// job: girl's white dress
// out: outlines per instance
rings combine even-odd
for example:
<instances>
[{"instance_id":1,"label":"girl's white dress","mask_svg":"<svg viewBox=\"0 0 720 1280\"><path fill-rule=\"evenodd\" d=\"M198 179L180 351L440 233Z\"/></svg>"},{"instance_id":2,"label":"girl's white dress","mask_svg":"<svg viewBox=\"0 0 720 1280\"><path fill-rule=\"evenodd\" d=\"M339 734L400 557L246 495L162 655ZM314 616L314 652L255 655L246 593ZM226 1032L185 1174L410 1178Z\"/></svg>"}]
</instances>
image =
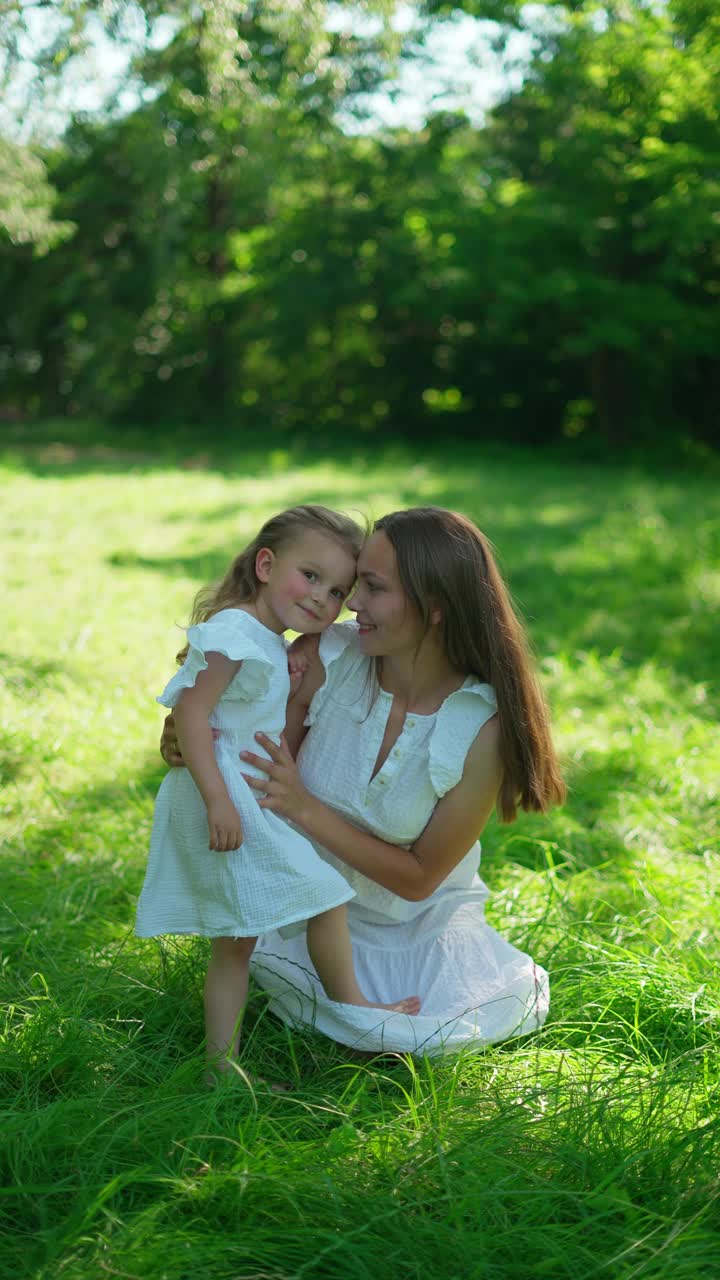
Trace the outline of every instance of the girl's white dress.
<instances>
[{"instance_id":1,"label":"girl's white dress","mask_svg":"<svg viewBox=\"0 0 720 1280\"><path fill-rule=\"evenodd\" d=\"M269 993L271 1009L291 1026L309 1024L333 1039L362 1050L408 1052L435 1055L483 1046L537 1029L546 1017L549 1001L547 975L534 961L502 938L483 918L487 889L477 874L481 847L476 843L428 900L408 902L355 871L317 845L328 864L340 869L357 895L347 908L358 982L367 998L383 1004L417 993L423 1005L417 1017L328 1001L311 963L303 937L284 937L275 931L261 936L251 963L255 980ZM379 773L371 779L393 698L377 687L371 661L358 652L354 624L340 624L323 633L319 649L328 677L312 701L307 721L311 726L297 761L306 787L357 827L399 846L409 847L423 831L439 799L461 780L468 748L497 705L492 688L471 677L432 715L408 714L401 734Z\"/></svg>"},{"instance_id":2,"label":"girl's white dress","mask_svg":"<svg viewBox=\"0 0 720 1280\"><path fill-rule=\"evenodd\" d=\"M172 769L163 781L156 800L149 861L137 911L136 933L144 937L166 934L195 934L207 936L248 936L300 922L347 901L354 895L344 876L316 853L310 842L273 813L259 808L256 795L241 773L263 775L240 760L239 752L245 748L263 754L253 735L261 729L277 742L284 727L289 686L285 641L244 610L226 609L187 631L190 649L183 665L157 700L172 709L184 689L193 686L199 673L207 667L206 652L218 652L243 663L210 716L210 724L221 732L215 746L217 763L242 821L243 841L238 849L223 853L209 850L206 806L188 769Z\"/></svg>"}]
</instances>

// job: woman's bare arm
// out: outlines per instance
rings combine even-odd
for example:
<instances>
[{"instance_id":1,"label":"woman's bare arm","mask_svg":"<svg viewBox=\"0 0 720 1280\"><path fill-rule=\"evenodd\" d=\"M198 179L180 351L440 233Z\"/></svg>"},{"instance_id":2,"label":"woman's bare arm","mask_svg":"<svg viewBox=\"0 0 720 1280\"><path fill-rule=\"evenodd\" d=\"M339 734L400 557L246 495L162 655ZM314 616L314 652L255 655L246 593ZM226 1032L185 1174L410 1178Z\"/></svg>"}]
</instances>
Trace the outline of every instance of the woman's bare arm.
<instances>
[{"instance_id":1,"label":"woman's bare arm","mask_svg":"<svg viewBox=\"0 0 720 1280\"><path fill-rule=\"evenodd\" d=\"M268 773L269 781L246 778L252 787L267 792L260 805L291 819L308 835L365 876L407 900L420 901L430 896L466 854L484 827L494 807L502 775L499 753L497 717L492 717L479 732L467 756L461 782L439 801L424 831L408 851L358 829L306 790L287 747L277 747L261 734L259 739L273 761L244 752L242 757Z\"/></svg>"}]
</instances>

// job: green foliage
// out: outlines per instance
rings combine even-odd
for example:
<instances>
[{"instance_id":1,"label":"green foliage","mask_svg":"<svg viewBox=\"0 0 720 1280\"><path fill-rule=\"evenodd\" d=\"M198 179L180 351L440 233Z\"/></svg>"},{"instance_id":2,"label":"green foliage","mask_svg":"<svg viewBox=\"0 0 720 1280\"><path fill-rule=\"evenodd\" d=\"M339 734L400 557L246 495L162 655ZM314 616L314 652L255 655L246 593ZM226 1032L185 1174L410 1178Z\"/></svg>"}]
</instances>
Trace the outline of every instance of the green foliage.
<instances>
[{"instance_id":1,"label":"green foliage","mask_svg":"<svg viewBox=\"0 0 720 1280\"><path fill-rule=\"evenodd\" d=\"M109 413L121 424L139 418L368 432L433 433L440 423L468 436L500 435L519 441L596 441L597 448L717 440L720 387L718 383L720 22L714 9L676 1L664 6L629 0L622 3L425 5L424 12L442 17L458 9L532 32L534 53L526 78L477 129L461 115L437 114L420 131L348 132L346 123L372 90L391 85L398 55L413 56L389 28L393 3L364 6L378 18L377 28L328 28L326 6L259 2L249 5L173 6L177 32L164 50L145 49L133 66L145 98L128 116L74 120L59 148L43 157L58 195L54 216L76 233L29 266L22 247L0 240L0 288L14 301L0 324L7 404L13 412ZM71 6L81 25L98 6ZM19 196L26 226L35 196ZM149 30L158 6L142 5Z\"/></svg>"},{"instance_id":2,"label":"green foliage","mask_svg":"<svg viewBox=\"0 0 720 1280\"><path fill-rule=\"evenodd\" d=\"M268 445L246 452L155 454L141 444L126 452L85 422L62 444L57 422L17 434L1 465L4 623L0 674L3 999L0 1051L3 1277L243 1277L438 1278L694 1280L715 1275L718 1244L718 781L716 616L720 593L720 525L716 484L705 478L543 461L534 453L439 443L422 451L351 444L342 455ZM193 938L151 943L131 937L133 911L145 864L153 798L163 772L156 746L161 716L152 698L167 678L195 589L214 576L273 509L305 498L377 515L404 503L435 502L467 510L494 540L537 647L572 791L564 810L487 830L482 853L492 923L551 970L551 1019L538 1036L445 1061L382 1060L360 1066L317 1035L288 1032L269 1017L260 991L251 996L243 1064L251 1072L293 1084L284 1096L238 1079L217 1093L203 1091L200 1049L204 942Z\"/></svg>"},{"instance_id":3,"label":"green foliage","mask_svg":"<svg viewBox=\"0 0 720 1280\"><path fill-rule=\"evenodd\" d=\"M498 294L498 324L503 333L532 335L549 355L553 376L562 379L564 369L584 368L586 388L606 437L624 443L642 428L652 438L669 389L667 369L678 370L677 404L692 398L692 380L679 372L690 367L697 382L713 360L718 344L719 140L720 27L716 18L689 40L667 12L623 6L609 7L601 24L595 12L578 14L550 43L551 61L535 63L524 89L495 113L489 145L495 166L494 198L505 215L500 251L506 270ZM699 397L691 402L708 432L717 428L716 410ZM571 435L585 424L569 404L565 430Z\"/></svg>"},{"instance_id":4,"label":"green foliage","mask_svg":"<svg viewBox=\"0 0 720 1280\"><path fill-rule=\"evenodd\" d=\"M55 193L49 183L45 166L40 159L27 149L0 138L0 244L32 248L36 254L41 255L60 242L70 237L74 229L72 223L55 221L51 215Z\"/></svg>"}]
</instances>

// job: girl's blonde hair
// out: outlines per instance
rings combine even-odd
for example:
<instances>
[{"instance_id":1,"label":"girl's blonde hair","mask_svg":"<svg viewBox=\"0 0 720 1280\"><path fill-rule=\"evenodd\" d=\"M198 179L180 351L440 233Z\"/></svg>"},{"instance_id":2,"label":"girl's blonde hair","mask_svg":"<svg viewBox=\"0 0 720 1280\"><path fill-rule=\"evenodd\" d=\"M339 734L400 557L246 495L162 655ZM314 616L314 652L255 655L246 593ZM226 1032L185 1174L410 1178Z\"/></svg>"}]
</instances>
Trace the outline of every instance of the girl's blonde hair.
<instances>
[{"instance_id":1,"label":"girl's blonde hair","mask_svg":"<svg viewBox=\"0 0 720 1280\"><path fill-rule=\"evenodd\" d=\"M500 819L510 823L517 815L517 809L543 811L564 800L566 792L550 732L548 711L537 680L526 635L496 564L489 541L468 518L440 507L419 507L391 513L376 522L375 530L384 532L394 547L402 586L419 613L426 630L430 630L432 609L440 609L439 631L444 653L455 671L473 674L493 687L497 700L503 777L497 803Z\"/></svg>"},{"instance_id":2,"label":"girl's blonde hair","mask_svg":"<svg viewBox=\"0 0 720 1280\"><path fill-rule=\"evenodd\" d=\"M255 573L255 562L259 551L266 547L276 554L306 532L315 532L334 538L356 559L364 545L365 533L357 523L348 516L317 504L303 504L288 509L274 516L263 525L256 536L235 558L221 581L201 588L194 600L191 617L191 625L204 622L223 609L254 601L261 585ZM188 651L187 644L177 655L178 662L183 663Z\"/></svg>"}]
</instances>

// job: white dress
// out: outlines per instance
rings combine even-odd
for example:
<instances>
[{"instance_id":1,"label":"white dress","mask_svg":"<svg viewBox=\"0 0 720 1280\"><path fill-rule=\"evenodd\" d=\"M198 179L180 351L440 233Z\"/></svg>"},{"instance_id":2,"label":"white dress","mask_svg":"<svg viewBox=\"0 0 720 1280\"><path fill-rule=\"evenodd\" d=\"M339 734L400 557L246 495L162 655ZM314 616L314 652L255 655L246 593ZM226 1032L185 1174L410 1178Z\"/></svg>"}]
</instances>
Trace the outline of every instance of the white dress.
<instances>
[{"instance_id":1,"label":"white dress","mask_svg":"<svg viewBox=\"0 0 720 1280\"><path fill-rule=\"evenodd\" d=\"M545 1019L549 1003L547 975L532 959L508 943L484 920L484 904L488 891L477 875L481 847L476 843L437 890L424 901L410 902L385 889L316 846L329 864L342 870L357 896L347 906L358 982L367 998L383 1004L416 993L423 1003L416 1017L330 1002L323 992L302 937L287 938L270 931L260 938L251 963L253 975L270 996L270 1008L289 1025L308 1024L341 1043L369 1051L395 1051L435 1055L483 1046L537 1029ZM297 761L307 788L357 827L399 846L409 847L423 831L439 799L461 780L467 751L480 729L497 708L493 688L471 677L431 715L408 714L401 734L378 774L371 779L393 699L377 686L371 661L357 651L354 624L339 624L323 634L319 649L328 677L312 701L307 721L311 726Z\"/></svg>"},{"instance_id":2,"label":"white dress","mask_svg":"<svg viewBox=\"0 0 720 1280\"><path fill-rule=\"evenodd\" d=\"M242 846L228 853L209 850L206 806L188 769L172 769L163 781L156 800L149 861L137 911L136 933L144 937L166 934L195 934L207 936L248 936L300 922L343 903L354 895L345 878L317 854L309 841L274 814L262 809L242 773L265 776L238 758L244 748L261 753L253 735L260 729L278 742L285 723L289 681L285 641L244 610L226 609L187 631L190 649L183 665L157 700L173 708L183 689L193 686L199 673L207 667L206 652L218 652L243 663L211 714L209 723L221 733L215 745L217 763L242 822Z\"/></svg>"}]
</instances>

